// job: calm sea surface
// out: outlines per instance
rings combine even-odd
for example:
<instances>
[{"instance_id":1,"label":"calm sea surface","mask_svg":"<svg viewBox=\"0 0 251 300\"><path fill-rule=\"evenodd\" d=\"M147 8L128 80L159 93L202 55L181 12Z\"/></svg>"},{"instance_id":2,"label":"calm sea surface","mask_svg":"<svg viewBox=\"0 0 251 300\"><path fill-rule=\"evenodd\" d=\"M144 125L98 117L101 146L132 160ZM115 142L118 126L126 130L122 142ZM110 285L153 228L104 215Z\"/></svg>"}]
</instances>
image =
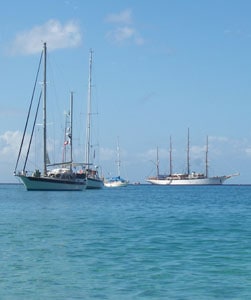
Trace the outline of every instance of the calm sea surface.
<instances>
[{"instance_id":1,"label":"calm sea surface","mask_svg":"<svg viewBox=\"0 0 251 300\"><path fill-rule=\"evenodd\" d=\"M251 299L251 186L181 187L167 187L146 185L130 186L124 188L77 192L27 192L22 185L0 185L0 299L159 299Z\"/></svg>"}]
</instances>

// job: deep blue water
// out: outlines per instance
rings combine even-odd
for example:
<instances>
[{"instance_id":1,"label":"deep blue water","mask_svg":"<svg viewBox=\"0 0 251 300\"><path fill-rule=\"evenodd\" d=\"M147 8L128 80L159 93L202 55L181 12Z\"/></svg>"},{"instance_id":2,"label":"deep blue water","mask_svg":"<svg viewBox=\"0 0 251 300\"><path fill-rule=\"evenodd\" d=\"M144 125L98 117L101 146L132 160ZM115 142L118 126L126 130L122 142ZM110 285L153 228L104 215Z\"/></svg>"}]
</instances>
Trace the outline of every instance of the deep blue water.
<instances>
[{"instance_id":1,"label":"deep blue water","mask_svg":"<svg viewBox=\"0 0 251 300\"><path fill-rule=\"evenodd\" d=\"M22 185L0 185L0 299L194 299L251 299L251 186L168 187L143 185L115 189L91 190L80 192L27 192Z\"/></svg>"}]
</instances>

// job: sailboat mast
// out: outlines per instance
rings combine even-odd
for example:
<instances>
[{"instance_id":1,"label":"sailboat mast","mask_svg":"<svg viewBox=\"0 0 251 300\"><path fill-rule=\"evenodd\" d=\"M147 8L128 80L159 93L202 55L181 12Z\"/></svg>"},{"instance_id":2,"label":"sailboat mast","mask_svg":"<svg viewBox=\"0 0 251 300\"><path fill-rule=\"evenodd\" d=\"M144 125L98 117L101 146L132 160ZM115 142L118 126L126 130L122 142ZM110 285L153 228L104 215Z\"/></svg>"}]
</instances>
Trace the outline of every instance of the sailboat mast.
<instances>
[{"instance_id":1,"label":"sailboat mast","mask_svg":"<svg viewBox=\"0 0 251 300\"><path fill-rule=\"evenodd\" d=\"M47 81L46 77L47 69L46 71L47 59L47 50L46 43L44 43L44 72L43 91L43 131L43 154L44 160L43 165L44 163L43 173L45 177L47 174L47 126L46 105L46 79Z\"/></svg>"},{"instance_id":2,"label":"sailboat mast","mask_svg":"<svg viewBox=\"0 0 251 300\"><path fill-rule=\"evenodd\" d=\"M206 171L205 172L205 176L208 177L208 137L207 135L206 144L206 152L205 165Z\"/></svg>"},{"instance_id":3,"label":"sailboat mast","mask_svg":"<svg viewBox=\"0 0 251 300\"><path fill-rule=\"evenodd\" d=\"M90 160L90 141L91 121L91 98L92 76L92 56L93 52L91 48L90 50L89 61L89 73L88 88L88 92L87 111L87 117L86 136L86 147L85 160L87 167L88 168L89 168Z\"/></svg>"},{"instance_id":4,"label":"sailboat mast","mask_svg":"<svg viewBox=\"0 0 251 300\"><path fill-rule=\"evenodd\" d=\"M72 172L73 155L73 138L72 140L73 134L73 92L71 92L70 101L70 131L69 135L70 143L70 161L71 163L70 168Z\"/></svg>"},{"instance_id":5,"label":"sailboat mast","mask_svg":"<svg viewBox=\"0 0 251 300\"><path fill-rule=\"evenodd\" d=\"M159 159L158 150L158 146L157 149L157 160L156 164L157 172L157 180L159 177Z\"/></svg>"},{"instance_id":6,"label":"sailboat mast","mask_svg":"<svg viewBox=\"0 0 251 300\"><path fill-rule=\"evenodd\" d=\"M189 127L188 129L188 133L187 148L187 173L189 176L190 172L190 140L189 131Z\"/></svg>"},{"instance_id":7,"label":"sailboat mast","mask_svg":"<svg viewBox=\"0 0 251 300\"><path fill-rule=\"evenodd\" d=\"M66 160L66 151L67 135L67 123L68 125L67 121L68 113L66 113L65 120L65 124L64 137L64 139L65 137L64 142L63 152L62 159L63 164Z\"/></svg>"},{"instance_id":8,"label":"sailboat mast","mask_svg":"<svg viewBox=\"0 0 251 300\"><path fill-rule=\"evenodd\" d=\"M121 164L120 158L120 154L119 141L119 137L117 140L117 169L118 177L120 177L120 162Z\"/></svg>"},{"instance_id":9,"label":"sailboat mast","mask_svg":"<svg viewBox=\"0 0 251 300\"><path fill-rule=\"evenodd\" d=\"M169 156L169 171L171 176L173 172L172 168L173 170L172 165L172 139L170 135L170 141Z\"/></svg>"}]
</instances>

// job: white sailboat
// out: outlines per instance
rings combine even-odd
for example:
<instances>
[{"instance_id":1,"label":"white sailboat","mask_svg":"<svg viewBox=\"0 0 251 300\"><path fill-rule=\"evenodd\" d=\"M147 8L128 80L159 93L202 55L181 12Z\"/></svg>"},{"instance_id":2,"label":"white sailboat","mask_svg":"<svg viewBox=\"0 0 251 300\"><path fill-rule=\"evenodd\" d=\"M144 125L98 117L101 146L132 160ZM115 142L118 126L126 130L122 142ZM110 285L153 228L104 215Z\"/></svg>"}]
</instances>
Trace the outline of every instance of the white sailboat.
<instances>
[{"instance_id":1,"label":"white sailboat","mask_svg":"<svg viewBox=\"0 0 251 300\"><path fill-rule=\"evenodd\" d=\"M172 173L172 143L170 137L170 174L168 175L163 174L159 174L159 169L158 148L157 151L157 162L156 164L157 168L157 172L156 176L146 178L146 181L152 184L159 185L221 185L228 179L234 176L238 176L239 174L226 175L209 177L208 172L208 138L207 136L206 149L205 169L205 173L190 172L190 147L189 132L188 128L188 133L187 156L187 173Z\"/></svg>"},{"instance_id":2,"label":"white sailboat","mask_svg":"<svg viewBox=\"0 0 251 300\"><path fill-rule=\"evenodd\" d=\"M129 183L129 181L124 179L120 176L120 168L121 164L120 155L119 138L118 140L117 145L117 159L116 164L117 162L117 174L119 174L115 177L113 177L105 179L104 183L105 187L124 187L128 185Z\"/></svg>"},{"instance_id":3,"label":"white sailboat","mask_svg":"<svg viewBox=\"0 0 251 300\"><path fill-rule=\"evenodd\" d=\"M88 91L87 112L87 116L86 137L86 144L85 161L86 169L85 171L87 180L87 184L86 188L89 189L99 189L103 188L103 180L99 175L98 171L98 167L93 168L93 164L90 157L91 155L91 126L92 104L92 90L91 92L92 84L92 56L93 52L94 51L90 50L89 63L89 72Z\"/></svg>"},{"instance_id":4,"label":"white sailboat","mask_svg":"<svg viewBox=\"0 0 251 300\"><path fill-rule=\"evenodd\" d=\"M86 189L86 182L85 175L81 172L73 172L72 150L71 153L70 161L68 162L54 164L50 165L48 161L47 142L47 112L46 73L47 48L45 42L41 56L39 66L32 98L29 109L28 116L26 121L25 128L14 172L14 175L18 177L23 183L28 191L44 190L49 191L80 191ZM29 172L26 168L35 126L40 102L43 93L43 147L41 155L43 156L43 171L37 169L33 172ZM44 67L43 92L41 92L38 102L30 140L27 153L22 171L17 171L17 169L23 146L30 117L30 114L33 103L34 93L43 56L44 62ZM69 136L72 136L72 119L71 120L71 132ZM71 119L72 117L72 103L71 105ZM71 150L72 148L72 137L71 138ZM72 93L71 95L71 104L72 102ZM51 170L50 167L54 167Z\"/></svg>"}]
</instances>

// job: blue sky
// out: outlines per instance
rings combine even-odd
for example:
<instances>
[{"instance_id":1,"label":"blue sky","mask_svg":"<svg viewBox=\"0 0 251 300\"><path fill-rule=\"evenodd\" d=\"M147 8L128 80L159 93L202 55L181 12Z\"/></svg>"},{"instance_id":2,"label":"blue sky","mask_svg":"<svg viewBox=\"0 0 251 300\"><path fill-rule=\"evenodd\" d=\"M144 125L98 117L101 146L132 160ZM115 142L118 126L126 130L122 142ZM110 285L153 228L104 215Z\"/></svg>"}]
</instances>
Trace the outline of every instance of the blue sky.
<instances>
[{"instance_id":1,"label":"blue sky","mask_svg":"<svg viewBox=\"0 0 251 300\"><path fill-rule=\"evenodd\" d=\"M155 172L156 147L159 147L160 172L169 172L169 137L172 136L173 150L173 167L175 172L185 171L186 161L187 129L190 128L191 170L204 172L204 163L206 136L209 135L209 155L210 175L225 175L239 172L240 176L230 179L228 183L251 183L251 22L250 18L251 2L242 0L178 1L162 0L150 1L83 0L53 1L9 1L1 2L0 19L0 77L1 81L0 140L0 182L15 181L13 173L39 58L43 45L46 41L51 62L59 68L65 79L55 94L58 98L57 110L60 115L56 120L64 122L64 112L68 107L70 91L74 91L75 145L81 148L83 143L87 95L89 48L93 48L93 96L94 106L97 116L93 121L99 145L99 163L104 175L116 174L116 143L119 136L121 152L121 175L132 182L137 181L144 182L145 178ZM56 133L56 143L60 144L61 133ZM76 156L81 154L81 149L76 149ZM50 80L48 89L53 85Z\"/></svg>"}]
</instances>

